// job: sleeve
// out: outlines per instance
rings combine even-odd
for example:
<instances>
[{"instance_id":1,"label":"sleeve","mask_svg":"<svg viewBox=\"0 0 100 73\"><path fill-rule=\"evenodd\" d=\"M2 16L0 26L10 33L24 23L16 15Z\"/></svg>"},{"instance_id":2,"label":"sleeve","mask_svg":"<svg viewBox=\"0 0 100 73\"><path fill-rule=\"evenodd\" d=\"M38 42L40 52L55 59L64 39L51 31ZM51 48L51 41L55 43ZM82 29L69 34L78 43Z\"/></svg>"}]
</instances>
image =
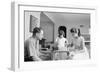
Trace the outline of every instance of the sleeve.
<instances>
[{"instance_id":1,"label":"sleeve","mask_svg":"<svg viewBox=\"0 0 100 73\"><path fill-rule=\"evenodd\" d=\"M35 49L36 49L35 46L35 45L31 40L29 43L29 48L30 56L32 56L34 60L41 60L38 56Z\"/></svg>"}]
</instances>

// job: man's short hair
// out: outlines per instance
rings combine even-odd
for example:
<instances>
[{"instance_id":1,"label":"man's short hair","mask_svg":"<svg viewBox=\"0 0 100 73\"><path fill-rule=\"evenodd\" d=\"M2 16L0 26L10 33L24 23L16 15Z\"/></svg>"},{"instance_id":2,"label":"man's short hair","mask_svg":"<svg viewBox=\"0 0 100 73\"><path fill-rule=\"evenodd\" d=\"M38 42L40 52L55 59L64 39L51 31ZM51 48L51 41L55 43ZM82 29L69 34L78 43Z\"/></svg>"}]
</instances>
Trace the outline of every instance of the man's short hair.
<instances>
[{"instance_id":1,"label":"man's short hair","mask_svg":"<svg viewBox=\"0 0 100 73\"><path fill-rule=\"evenodd\" d=\"M39 27L35 27L33 30L33 36L37 35L36 34L36 33L40 33L42 29Z\"/></svg>"}]
</instances>

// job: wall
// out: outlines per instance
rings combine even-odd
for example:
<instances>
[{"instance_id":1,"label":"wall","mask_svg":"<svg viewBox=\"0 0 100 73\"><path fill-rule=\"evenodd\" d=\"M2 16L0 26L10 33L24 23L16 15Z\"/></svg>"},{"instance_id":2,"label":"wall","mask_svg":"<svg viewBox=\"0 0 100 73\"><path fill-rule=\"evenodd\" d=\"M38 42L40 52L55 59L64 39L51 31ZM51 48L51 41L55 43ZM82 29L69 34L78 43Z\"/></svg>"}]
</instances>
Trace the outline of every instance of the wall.
<instances>
[{"instance_id":1,"label":"wall","mask_svg":"<svg viewBox=\"0 0 100 73\"><path fill-rule=\"evenodd\" d=\"M46 42L54 42L54 24L55 26L54 22L52 22L50 18L46 15L45 14L44 12L41 12L40 17L40 28L41 26L44 32L44 37L46 40Z\"/></svg>"},{"instance_id":2,"label":"wall","mask_svg":"<svg viewBox=\"0 0 100 73\"><path fill-rule=\"evenodd\" d=\"M67 33L66 31L68 41L70 42L71 37L70 30L71 28L76 27L74 28L79 28L81 29L81 33L84 34L89 34L90 18L90 15L88 14L81 14L77 13L79 14L75 13L61 13L49 12L45 12L46 15L53 21L55 26L53 27L55 28L54 35L54 41L58 35L58 30L59 26L66 26L67 30ZM84 25L86 27L80 28L80 27L80 25Z\"/></svg>"},{"instance_id":3,"label":"wall","mask_svg":"<svg viewBox=\"0 0 100 73\"><path fill-rule=\"evenodd\" d=\"M71 37L70 30L70 29L74 27L76 28L80 28L81 31L82 34L86 33L89 34L89 31L90 27L89 29L90 23L90 15L88 14L72 13L63 13L49 12L41 12L43 13L39 12L34 12L35 11L31 12L25 12L25 40L31 36L33 34L29 32L30 24L30 15L32 15L38 18L38 22L37 25L42 27L44 31L44 36L46 40L47 38L47 41L55 41L58 35L58 30L59 26L65 26L67 28L67 32L66 33L68 41L70 42ZM82 28L79 27L81 26L80 25L84 25L86 27Z\"/></svg>"},{"instance_id":4,"label":"wall","mask_svg":"<svg viewBox=\"0 0 100 73\"><path fill-rule=\"evenodd\" d=\"M40 12L33 12L35 11L31 12L33 11L29 12L31 11L26 11L25 14L25 25L24 23L25 27L25 40L29 38L29 37L33 34L28 31L30 31L29 27L30 29L30 15L32 15L36 17L37 18L38 18L37 26L40 26Z\"/></svg>"}]
</instances>

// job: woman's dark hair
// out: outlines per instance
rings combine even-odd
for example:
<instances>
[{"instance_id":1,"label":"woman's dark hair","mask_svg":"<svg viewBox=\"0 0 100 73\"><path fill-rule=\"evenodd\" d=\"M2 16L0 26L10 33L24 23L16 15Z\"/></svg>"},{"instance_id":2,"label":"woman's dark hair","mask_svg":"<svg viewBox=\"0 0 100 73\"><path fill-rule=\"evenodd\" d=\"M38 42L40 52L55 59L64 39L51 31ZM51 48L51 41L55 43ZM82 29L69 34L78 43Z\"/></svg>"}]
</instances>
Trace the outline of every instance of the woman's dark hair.
<instances>
[{"instance_id":1,"label":"woman's dark hair","mask_svg":"<svg viewBox=\"0 0 100 73\"><path fill-rule=\"evenodd\" d=\"M70 31L72 33L77 33L77 29L75 28L71 28Z\"/></svg>"},{"instance_id":2,"label":"woman's dark hair","mask_svg":"<svg viewBox=\"0 0 100 73\"><path fill-rule=\"evenodd\" d=\"M36 33L40 33L42 29L38 27L35 27L33 30L33 36L36 36Z\"/></svg>"},{"instance_id":3,"label":"woman's dark hair","mask_svg":"<svg viewBox=\"0 0 100 73\"><path fill-rule=\"evenodd\" d=\"M81 33L79 28L78 31L78 36L81 36Z\"/></svg>"},{"instance_id":4,"label":"woman's dark hair","mask_svg":"<svg viewBox=\"0 0 100 73\"><path fill-rule=\"evenodd\" d=\"M65 36L65 34L63 30L60 30L59 33L59 38L61 35Z\"/></svg>"},{"instance_id":5,"label":"woman's dark hair","mask_svg":"<svg viewBox=\"0 0 100 73\"><path fill-rule=\"evenodd\" d=\"M72 28L70 30L71 33L78 33L78 36L81 36L80 29Z\"/></svg>"}]
</instances>

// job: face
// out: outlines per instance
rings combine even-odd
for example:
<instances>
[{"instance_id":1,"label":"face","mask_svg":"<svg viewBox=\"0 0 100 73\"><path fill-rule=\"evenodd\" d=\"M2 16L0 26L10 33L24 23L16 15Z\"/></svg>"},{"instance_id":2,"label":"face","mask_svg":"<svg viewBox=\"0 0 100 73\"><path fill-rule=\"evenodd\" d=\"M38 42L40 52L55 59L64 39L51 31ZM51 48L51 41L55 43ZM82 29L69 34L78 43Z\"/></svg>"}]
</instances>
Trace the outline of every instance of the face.
<instances>
[{"instance_id":1,"label":"face","mask_svg":"<svg viewBox=\"0 0 100 73\"><path fill-rule=\"evenodd\" d=\"M60 35L60 38L64 37L62 36L64 35Z\"/></svg>"},{"instance_id":2,"label":"face","mask_svg":"<svg viewBox=\"0 0 100 73\"><path fill-rule=\"evenodd\" d=\"M38 40L41 40L43 37L43 30L41 30L40 33L36 33L36 36Z\"/></svg>"},{"instance_id":3,"label":"face","mask_svg":"<svg viewBox=\"0 0 100 73\"><path fill-rule=\"evenodd\" d=\"M72 33L73 38L74 37L78 37L78 34L76 33Z\"/></svg>"}]
</instances>

